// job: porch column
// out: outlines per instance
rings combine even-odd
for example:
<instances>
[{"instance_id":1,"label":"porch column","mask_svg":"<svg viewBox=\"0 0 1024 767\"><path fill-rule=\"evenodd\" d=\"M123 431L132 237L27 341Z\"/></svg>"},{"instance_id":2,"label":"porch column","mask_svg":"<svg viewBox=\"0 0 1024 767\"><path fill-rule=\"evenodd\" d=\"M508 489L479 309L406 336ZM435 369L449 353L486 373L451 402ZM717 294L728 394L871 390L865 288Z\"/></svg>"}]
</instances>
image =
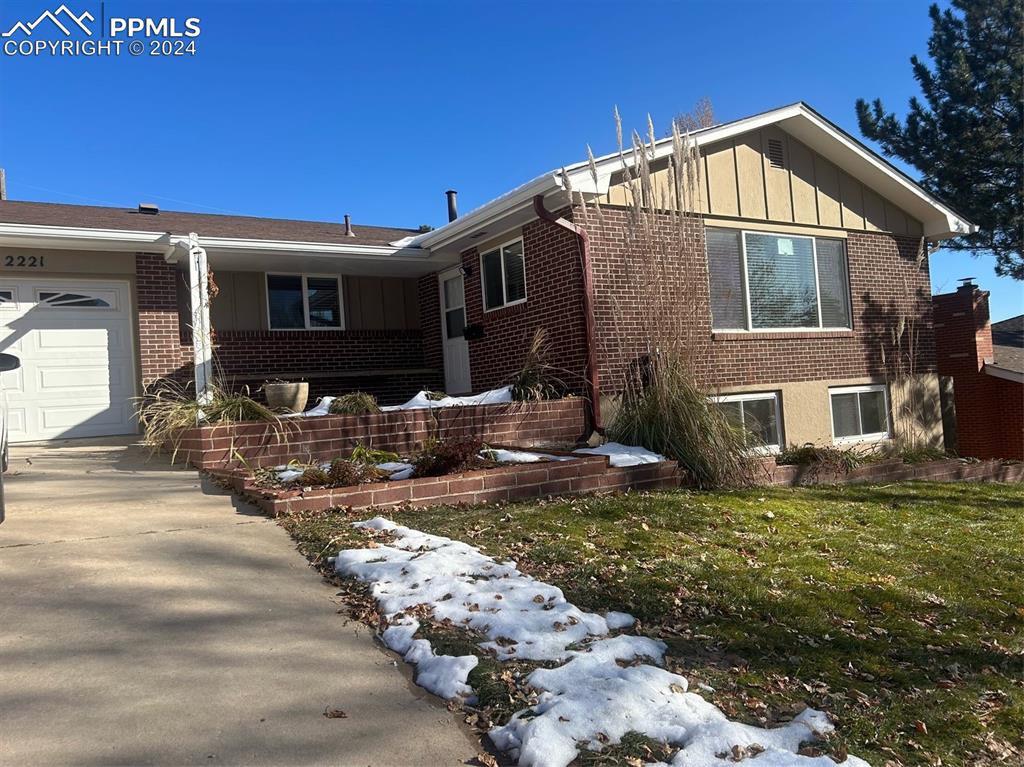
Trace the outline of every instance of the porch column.
<instances>
[{"instance_id":1,"label":"porch column","mask_svg":"<svg viewBox=\"0 0 1024 767\"><path fill-rule=\"evenodd\" d=\"M197 400L201 404L209 402L211 397L210 386L212 382L212 343L209 312L208 275L208 263L206 250L200 245L197 233L190 233L188 237L190 300L192 320L194 378Z\"/></svg>"}]
</instances>

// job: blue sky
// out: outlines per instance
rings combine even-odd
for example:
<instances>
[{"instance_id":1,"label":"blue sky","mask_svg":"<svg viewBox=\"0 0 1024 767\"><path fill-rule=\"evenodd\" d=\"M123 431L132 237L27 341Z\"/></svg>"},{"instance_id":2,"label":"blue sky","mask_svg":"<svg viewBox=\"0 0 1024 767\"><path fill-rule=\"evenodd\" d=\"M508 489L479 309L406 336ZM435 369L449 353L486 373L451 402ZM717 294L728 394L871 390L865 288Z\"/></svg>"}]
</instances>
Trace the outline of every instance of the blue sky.
<instances>
[{"instance_id":1,"label":"blue sky","mask_svg":"<svg viewBox=\"0 0 1024 767\"><path fill-rule=\"evenodd\" d=\"M131 206L144 199L172 209L330 220L351 212L354 223L405 226L445 222L444 189L457 188L464 212L544 171L583 158L587 142L598 152L613 148L612 106L617 104L628 127L643 127L649 112L662 130L674 115L708 95L721 122L802 99L857 136L854 100L879 96L902 113L908 97L918 92L907 61L912 53L924 54L930 27L925 0L885 2L649 2L634 8L623 2L158 2L107 1L106 16L199 16L202 28L195 57L0 58L0 164L8 170L8 195L14 199ZM1021 283L995 277L991 259L941 252L931 258L934 291L951 291L962 276L975 276L991 293L994 319L1021 313L1024 295ZM55 2L6 0L0 6L0 26L36 16ZM68 1L73 10L99 13L99 0Z\"/></svg>"}]
</instances>

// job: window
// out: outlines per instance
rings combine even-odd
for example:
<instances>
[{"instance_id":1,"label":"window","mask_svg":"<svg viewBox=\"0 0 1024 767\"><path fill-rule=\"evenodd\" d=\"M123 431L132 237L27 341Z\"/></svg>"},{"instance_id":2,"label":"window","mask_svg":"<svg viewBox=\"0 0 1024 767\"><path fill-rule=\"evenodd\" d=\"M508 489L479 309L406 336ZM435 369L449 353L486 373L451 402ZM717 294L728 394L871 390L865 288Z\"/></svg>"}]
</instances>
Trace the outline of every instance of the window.
<instances>
[{"instance_id":1,"label":"window","mask_svg":"<svg viewBox=\"0 0 1024 767\"><path fill-rule=\"evenodd\" d=\"M779 395L773 392L767 393L757 393L724 395L712 398L718 408L723 411L732 422L743 429L748 436L748 445L752 448L778 450L782 444L780 424Z\"/></svg>"},{"instance_id":2,"label":"window","mask_svg":"<svg viewBox=\"0 0 1024 767\"><path fill-rule=\"evenodd\" d=\"M340 277L332 276L320 276L269 274L266 275L269 325L271 329L343 329L341 306Z\"/></svg>"},{"instance_id":3,"label":"window","mask_svg":"<svg viewBox=\"0 0 1024 767\"><path fill-rule=\"evenodd\" d=\"M706 234L713 329L718 330L767 330L851 328L851 319L848 272L844 242L839 239L774 234L708 227Z\"/></svg>"},{"instance_id":4,"label":"window","mask_svg":"<svg viewBox=\"0 0 1024 767\"><path fill-rule=\"evenodd\" d=\"M464 303L464 293L463 278L461 274L443 281L443 288L445 323L445 339L463 338L466 324L466 317Z\"/></svg>"},{"instance_id":5,"label":"window","mask_svg":"<svg viewBox=\"0 0 1024 767\"><path fill-rule=\"evenodd\" d=\"M481 255L482 284L485 310L491 310L506 306L524 302L526 298L526 285L523 240L519 239Z\"/></svg>"},{"instance_id":6,"label":"window","mask_svg":"<svg viewBox=\"0 0 1024 767\"><path fill-rule=\"evenodd\" d=\"M14 305L14 295L12 290L0 290L0 307L7 305Z\"/></svg>"},{"instance_id":7,"label":"window","mask_svg":"<svg viewBox=\"0 0 1024 767\"><path fill-rule=\"evenodd\" d=\"M111 308L109 302L99 297L67 292L43 292L38 293L39 302L55 307L84 308Z\"/></svg>"},{"instance_id":8,"label":"window","mask_svg":"<svg viewBox=\"0 0 1024 767\"><path fill-rule=\"evenodd\" d=\"M838 442L883 439L889 437L888 399L885 385L870 385L830 389L830 397L834 440Z\"/></svg>"}]
</instances>

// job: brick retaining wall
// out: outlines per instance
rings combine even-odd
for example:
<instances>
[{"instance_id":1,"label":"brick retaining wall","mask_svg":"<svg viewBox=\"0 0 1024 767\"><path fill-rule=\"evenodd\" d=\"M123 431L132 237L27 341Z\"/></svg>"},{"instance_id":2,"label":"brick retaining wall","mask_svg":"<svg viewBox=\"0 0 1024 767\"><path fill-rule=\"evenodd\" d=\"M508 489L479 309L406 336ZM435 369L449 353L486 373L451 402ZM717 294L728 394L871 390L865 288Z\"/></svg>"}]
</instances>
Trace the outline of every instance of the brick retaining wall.
<instances>
[{"instance_id":1,"label":"brick retaining wall","mask_svg":"<svg viewBox=\"0 0 1024 767\"><path fill-rule=\"evenodd\" d=\"M826 484L853 484L883 481L887 482L912 480L927 481L961 481L1024 482L1024 463L1005 463L998 461L969 462L959 459L948 459L908 465L896 459L858 467L846 473L815 472L811 466L775 465L773 460L764 462L768 484L786 486Z\"/></svg>"},{"instance_id":2,"label":"brick retaining wall","mask_svg":"<svg viewBox=\"0 0 1024 767\"><path fill-rule=\"evenodd\" d=\"M429 477L340 488L284 489L255 488L250 477L237 473L228 477L236 489L268 513L274 515L297 512L320 511L338 507L364 508L407 503L416 506L493 503L538 498L557 495L572 495L601 491L648 490L674 488L679 486L679 470L672 461L625 468L611 467L605 456L574 456L573 460L509 465L439 477Z\"/></svg>"},{"instance_id":3,"label":"brick retaining wall","mask_svg":"<svg viewBox=\"0 0 1024 767\"><path fill-rule=\"evenodd\" d=\"M253 467L276 465L294 458L328 459L348 455L356 445L408 454L419 449L430 436L453 436L476 435L489 444L511 444L521 447L573 444L585 432L585 402L578 397L546 402L436 409L432 412L425 409L395 411L373 415L355 416L347 415L284 419L283 435L276 434L273 423L249 423L200 427L183 432L177 447L177 456L200 469L241 466L243 461Z\"/></svg>"}]
</instances>

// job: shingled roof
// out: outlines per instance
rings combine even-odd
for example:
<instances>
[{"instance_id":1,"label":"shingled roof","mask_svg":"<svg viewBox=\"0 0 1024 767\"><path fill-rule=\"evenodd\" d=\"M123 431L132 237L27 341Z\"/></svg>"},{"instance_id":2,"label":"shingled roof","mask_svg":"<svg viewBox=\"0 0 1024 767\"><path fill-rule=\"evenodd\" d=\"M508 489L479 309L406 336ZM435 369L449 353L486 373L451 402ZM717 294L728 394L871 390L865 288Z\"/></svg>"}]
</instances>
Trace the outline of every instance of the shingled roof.
<instances>
[{"instance_id":1,"label":"shingled roof","mask_svg":"<svg viewBox=\"0 0 1024 767\"><path fill-rule=\"evenodd\" d=\"M1024 374L1024 314L991 324L993 342L994 362L996 366Z\"/></svg>"},{"instance_id":2,"label":"shingled roof","mask_svg":"<svg viewBox=\"0 0 1024 767\"><path fill-rule=\"evenodd\" d=\"M346 236L343 224L337 223L170 211L161 210L156 214L142 214L137 209L4 200L0 200L0 223L166 233L181 235L196 232L200 236L300 242L365 245L386 245L419 232L412 229L369 226L352 223L354 236Z\"/></svg>"}]
</instances>

